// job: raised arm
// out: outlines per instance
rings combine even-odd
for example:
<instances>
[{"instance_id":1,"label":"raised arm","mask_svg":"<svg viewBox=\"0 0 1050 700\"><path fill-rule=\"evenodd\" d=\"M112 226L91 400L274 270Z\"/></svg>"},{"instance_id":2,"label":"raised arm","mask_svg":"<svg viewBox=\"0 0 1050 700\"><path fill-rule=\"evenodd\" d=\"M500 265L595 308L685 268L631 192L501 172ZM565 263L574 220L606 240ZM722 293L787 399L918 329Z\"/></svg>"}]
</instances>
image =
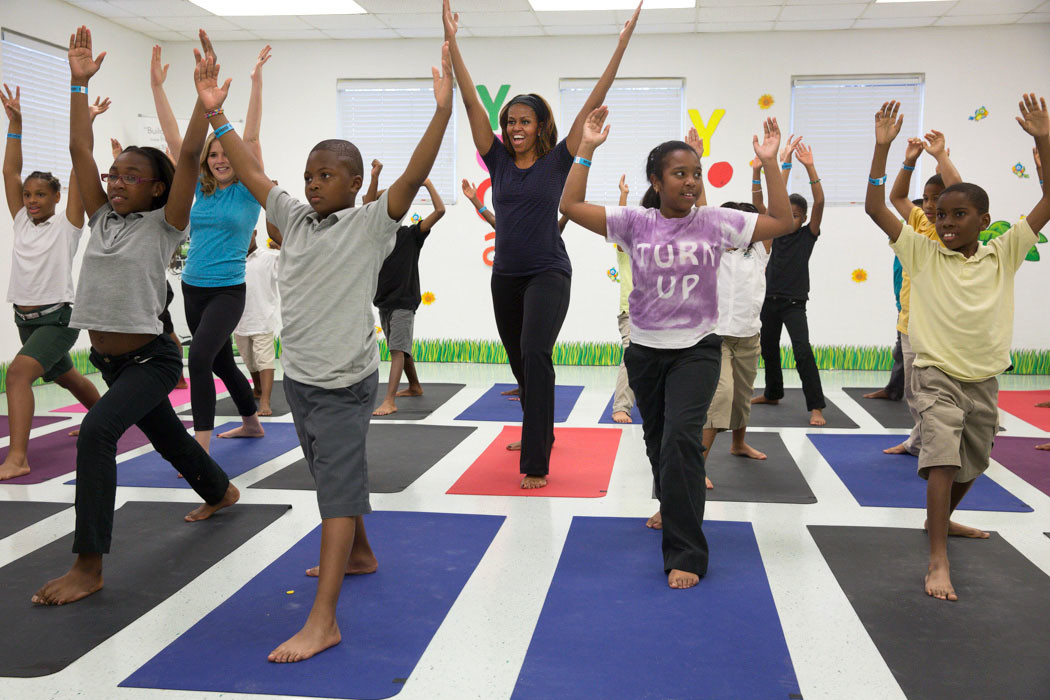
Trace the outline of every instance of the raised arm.
<instances>
[{"instance_id":1,"label":"raised arm","mask_svg":"<svg viewBox=\"0 0 1050 700\"><path fill-rule=\"evenodd\" d=\"M607 221L605 208L585 201L589 165L584 165L580 160L592 161L595 149L607 140L610 128L604 125L608 114L608 107L600 107L593 110L588 116L584 124L577 158L570 170L564 187L559 210L572 221L604 237L607 236Z\"/></svg>"},{"instance_id":2,"label":"raised arm","mask_svg":"<svg viewBox=\"0 0 1050 700\"><path fill-rule=\"evenodd\" d=\"M819 236L825 202L825 197L821 182L814 165L812 150L806 144L799 142L795 149L799 161L806 169L813 199L809 223L811 232L815 235Z\"/></svg>"},{"instance_id":3,"label":"raised arm","mask_svg":"<svg viewBox=\"0 0 1050 700\"><path fill-rule=\"evenodd\" d=\"M263 162L260 138L262 103L262 66L270 59L271 45L266 45L260 52L256 63L250 76L251 80L251 89L245 122L243 140L262 167Z\"/></svg>"},{"instance_id":4,"label":"raised arm","mask_svg":"<svg viewBox=\"0 0 1050 700\"><path fill-rule=\"evenodd\" d=\"M703 142L694 126L685 137L685 142L692 147L702 161L704 150ZM700 193L695 205L697 207L707 206L706 188L701 178L700 185Z\"/></svg>"},{"instance_id":5,"label":"raised arm","mask_svg":"<svg viewBox=\"0 0 1050 700\"><path fill-rule=\"evenodd\" d=\"M760 162L765 173L769 199L767 214L760 214L755 226L752 242L764 241L790 233L795 228L785 181L777 167L777 152L781 139L780 130L775 118L765 120L763 127L763 139L760 143L757 135L753 136L753 147L757 158Z\"/></svg>"},{"instance_id":6,"label":"raised arm","mask_svg":"<svg viewBox=\"0 0 1050 700\"><path fill-rule=\"evenodd\" d=\"M780 150L779 155L781 174L786 187L790 180L791 170L793 166L792 160L796 149L802 140L802 136L795 137L793 134L788 137L787 141Z\"/></svg>"},{"instance_id":7,"label":"raised arm","mask_svg":"<svg viewBox=\"0 0 1050 700\"><path fill-rule=\"evenodd\" d=\"M761 181L761 175L763 170L761 161L757 157L751 161L752 169L752 203L760 214L766 214L766 208L763 199L763 191Z\"/></svg>"},{"instance_id":8,"label":"raised arm","mask_svg":"<svg viewBox=\"0 0 1050 700\"><path fill-rule=\"evenodd\" d=\"M620 195L619 196L618 205L621 207L627 206L628 203L629 187L627 183L625 174L622 174L618 186Z\"/></svg>"},{"instance_id":9,"label":"raised arm","mask_svg":"<svg viewBox=\"0 0 1050 700\"><path fill-rule=\"evenodd\" d=\"M456 34L458 30L458 13L452 13L448 0L443 0L443 12L444 38L449 47L452 66L468 118L474 142L479 153L484 156L493 145L495 138L487 111L482 104L459 49Z\"/></svg>"},{"instance_id":10,"label":"raised arm","mask_svg":"<svg viewBox=\"0 0 1050 700\"><path fill-rule=\"evenodd\" d=\"M1039 182L1040 185L1044 184L1044 175L1040 157L1039 152L1037 147L1033 147L1033 157Z\"/></svg>"},{"instance_id":11,"label":"raised arm","mask_svg":"<svg viewBox=\"0 0 1050 700\"><path fill-rule=\"evenodd\" d=\"M452 110L453 76L449 43L445 41L441 54L441 70L432 67L434 91L436 106L434 115L412 155L404 172L390 187L387 192L387 200L388 214L392 220L400 220L410 208L417 191L427 178L438 153Z\"/></svg>"},{"instance_id":12,"label":"raised arm","mask_svg":"<svg viewBox=\"0 0 1050 700\"><path fill-rule=\"evenodd\" d=\"M895 101L885 102L875 116L875 126L876 140L865 200L865 211L874 222L895 242L903 229L903 224L886 206L884 193L887 156L893 140L899 133L903 122L903 115L898 115L900 103Z\"/></svg>"},{"instance_id":13,"label":"raised arm","mask_svg":"<svg viewBox=\"0 0 1050 700\"><path fill-rule=\"evenodd\" d=\"M461 184L462 191L482 217L495 229L496 223L496 219L491 209L484 205L484 204L477 195L477 190L475 185L464 178Z\"/></svg>"},{"instance_id":14,"label":"raised arm","mask_svg":"<svg viewBox=\"0 0 1050 700\"><path fill-rule=\"evenodd\" d=\"M946 187L963 182L961 175L949 157L950 153L946 146L944 134L938 131L932 130L924 136L926 141L922 144L925 151L935 158L937 162L937 171L941 176Z\"/></svg>"},{"instance_id":15,"label":"raised arm","mask_svg":"<svg viewBox=\"0 0 1050 700\"><path fill-rule=\"evenodd\" d=\"M921 139L915 138L909 138L907 144L903 163L894 181L889 194L889 200L894 209L907 221L915 205L912 202L909 193L912 173L918 160L924 149L924 145Z\"/></svg>"},{"instance_id":16,"label":"raised arm","mask_svg":"<svg viewBox=\"0 0 1050 700\"><path fill-rule=\"evenodd\" d=\"M1023 129L1034 138L1039 163L1050 160L1050 116L1048 112L1045 98L1039 98L1033 93L1024 95L1019 104L1021 115L1017 120ZM1038 232L1050 221L1050 187L1040 175L1042 196L1026 218L1033 231Z\"/></svg>"},{"instance_id":17,"label":"raised arm","mask_svg":"<svg viewBox=\"0 0 1050 700\"><path fill-rule=\"evenodd\" d=\"M13 94L5 82L4 87L6 94L0 92L0 99L9 121L7 134L5 155L2 169L6 198L12 218L20 211L23 205L23 183L21 178L22 162L22 118L20 104L20 86L17 86Z\"/></svg>"},{"instance_id":18,"label":"raised arm","mask_svg":"<svg viewBox=\"0 0 1050 700\"><path fill-rule=\"evenodd\" d=\"M159 122L168 148L172 154L176 154L176 161L182 145L182 136L179 131L177 121L163 87L170 64L162 64L160 45L153 45L150 67L150 83Z\"/></svg>"},{"instance_id":19,"label":"raised arm","mask_svg":"<svg viewBox=\"0 0 1050 700\"><path fill-rule=\"evenodd\" d=\"M592 112L602 105L609 90L615 78L623 56L636 26L643 3L639 2L638 6L631 17L625 24L619 36L618 42L609 63L582 107L566 137L566 146L571 154L576 155L580 146L584 125Z\"/></svg>"},{"instance_id":20,"label":"raised arm","mask_svg":"<svg viewBox=\"0 0 1050 700\"><path fill-rule=\"evenodd\" d=\"M434 209L434 211L424 218L420 225L420 229L423 233L430 231L433 227L446 213L446 209L442 199L431 181L428 177L423 184L430 196Z\"/></svg>"},{"instance_id":21,"label":"raised arm","mask_svg":"<svg viewBox=\"0 0 1050 700\"><path fill-rule=\"evenodd\" d=\"M371 163L371 173L369 186L361 201L362 205L375 201L379 195L379 176L383 167L382 163L374 158Z\"/></svg>"},{"instance_id":22,"label":"raised arm","mask_svg":"<svg viewBox=\"0 0 1050 700\"><path fill-rule=\"evenodd\" d=\"M71 79L70 124L70 152L73 169L84 205L89 217L105 204L108 198L99 178L99 171L93 155L93 135L87 87L92 76L97 73L105 57L105 51L93 58L91 34L86 26L81 26L70 38L68 57Z\"/></svg>"},{"instance_id":23,"label":"raised arm","mask_svg":"<svg viewBox=\"0 0 1050 700\"><path fill-rule=\"evenodd\" d=\"M66 219L74 226L78 228L83 227L85 220L85 214L83 200L80 193L75 170L72 170L69 177L66 207ZM89 106L90 117L92 124L97 116L108 110L111 104L111 100L107 97L103 99L98 98Z\"/></svg>"}]
</instances>

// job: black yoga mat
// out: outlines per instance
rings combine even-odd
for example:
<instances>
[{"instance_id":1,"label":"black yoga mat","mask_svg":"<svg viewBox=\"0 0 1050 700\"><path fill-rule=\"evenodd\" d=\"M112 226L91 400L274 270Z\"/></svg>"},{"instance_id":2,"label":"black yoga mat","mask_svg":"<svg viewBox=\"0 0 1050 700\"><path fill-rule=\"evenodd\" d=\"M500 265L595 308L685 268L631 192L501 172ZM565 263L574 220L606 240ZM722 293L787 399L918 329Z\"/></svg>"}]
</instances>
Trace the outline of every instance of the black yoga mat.
<instances>
[{"instance_id":1,"label":"black yoga mat","mask_svg":"<svg viewBox=\"0 0 1050 700\"><path fill-rule=\"evenodd\" d=\"M439 426L404 424L374 424L369 429L367 440L367 456L369 485L371 493L394 493L402 491L438 462L477 428L461 426ZM306 490L314 490L315 484L304 459L300 459L287 467L254 484L248 488Z\"/></svg>"},{"instance_id":2,"label":"black yoga mat","mask_svg":"<svg viewBox=\"0 0 1050 700\"><path fill-rule=\"evenodd\" d=\"M49 517L63 510L74 507L72 503L61 503L18 501L5 501L0 503L0 539L5 538L25 528Z\"/></svg>"},{"instance_id":3,"label":"black yoga mat","mask_svg":"<svg viewBox=\"0 0 1050 700\"><path fill-rule=\"evenodd\" d=\"M154 608L280 517L290 507L286 505L236 505L220 512L203 522L185 523L182 517L194 507L191 503L161 503L129 502L116 511L111 553L104 558L104 589L73 604L53 607L32 605L31 596L48 580L65 573L73 562L72 533L0 568L5 594L0 597L0 619L4 620L5 633L0 636L0 676L37 677L58 672Z\"/></svg>"},{"instance_id":4,"label":"black yoga mat","mask_svg":"<svg viewBox=\"0 0 1050 700\"><path fill-rule=\"evenodd\" d=\"M909 411L907 403L904 399L897 401L882 399L863 399L864 394L871 393L879 390L879 388L867 388L847 387L842 390L854 400L884 428L891 429L905 429L910 430L914 424Z\"/></svg>"},{"instance_id":5,"label":"black yoga mat","mask_svg":"<svg viewBox=\"0 0 1050 700\"><path fill-rule=\"evenodd\" d=\"M852 606L909 700L957 700L961 698L1045 698L1050 687L1050 665L1046 664L1050 640L1050 577L995 532L988 540L949 538L952 583L960 599L953 603L926 596L922 582L928 563L928 540L920 529L818 526L808 528Z\"/></svg>"},{"instance_id":6,"label":"black yoga mat","mask_svg":"<svg viewBox=\"0 0 1050 700\"><path fill-rule=\"evenodd\" d=\"M756 427L793 427L816 428L809 423L810 416L802 390L798 388L786 388L784 396L777 405L759 404L752 404L749 425ZM822 410L827 423L823 428L855 429L860 427L829 399L825 397L826 407ZM761 391L757 391L756 396L761 395Z\"/></svg>"},{"instance_id":7,"label":"black yoga mat","mask_svg":"<svg viewBox=\"0 0 1050 700\"><path fill-rule=\"evenodd\" d=\"M274 382L271 394L271 407L273 416L287 415L291 412L287 402L282 382L279 380ZM239 412L232 398L227 396L216 401L215 416L239 416ZM192 415L192 405L188 403L178 411L180 415ZM257 398L255 402L257 407L259 402Z\"/></svg>"},{"instance_id":8,"label":"black yoga mat","mask_svg":"<svg viewBox=\"0 0 1050 700\"><path fill-rule=\"evenodd\" d=\"M776 433L752 432L747 434L746 443L767 455L767 460L756 460L730 454L730 432L718 435L706 464L707 475L716 487L706 491L708 501L723 501L808 504L817 502L816 498L780 436Z\"/></svg>"},{"instance_id":9,"label":"black yoga mat","mask_svg":"<svg viewBox=\"0 0 1050 700\"><path fill-rule=\"evenodd\" d=\"M400 397L395 399L397 412L384 416L373 416L372 420L422 420L446 403L453 396L466 386L465 384L449 383L422 383L424 396ZM379 407L385 396L387 384L381 380L377 394L375 406ZM408 384L401 384L399 390L408 389Z\"/></svg>"}]
</instances>

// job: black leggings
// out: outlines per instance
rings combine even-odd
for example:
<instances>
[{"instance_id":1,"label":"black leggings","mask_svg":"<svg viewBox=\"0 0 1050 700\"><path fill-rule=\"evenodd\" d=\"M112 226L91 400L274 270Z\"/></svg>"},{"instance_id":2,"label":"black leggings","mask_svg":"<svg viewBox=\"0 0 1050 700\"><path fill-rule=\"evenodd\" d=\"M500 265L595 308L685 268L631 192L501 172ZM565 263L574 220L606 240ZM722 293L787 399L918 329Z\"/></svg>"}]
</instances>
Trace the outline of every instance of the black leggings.
<instances>
[{"instance_id":1,"label":"black leggings","mask_svg":"<svg viewBox=\"0 0 1050 700\"><path fill-rule=\"evenodd\" d=\"M236 364L230 336L241 318L245 301L245 284L222 287L196 287L182 282L186 318L192 337L189 353L189 374L194 431L209 431L214 429L216 395L212 372L223 381L241 417L254 415L257 411L251 386Z\"/></svg>"},{"instance_id":2,"label":"black leggings","mask_svg":"<svg viewBox=\"0 0 1050 700\"><path fill-rule=\"evenodd\" d=\"M808 323L806 315L806 300L769 296L765 299L761 312L761 352L765 368L765 383L764 396L772 401L784 398L783 376L780 355L780 341L782 330L786 326L791 341L797 371L800 377L808 411L826 408L821 382L808 335Z\"/></svg>"},{"instance_id":3,"label":"black leggings","mask_svg":"<svg viewBox=\"0 0 1050 700\"><path fill-rule=\"evenodd\" d=\"M133 425L137 425L164 459L183 475L187 483L208 503L213 505L221 502L229 483L228 477L208 454L187 432L167 397L182 375L182 358L174 342L167 335L160 335L146 345L126 355L114 356L103 355L92 349L90 359L99 370L109 388L88 412L82 422L77 442L76 493L75 501L76 523L73 549L75 553L108 553L111 542L116 486L116 461L117 441Z\"/></svg>"},{"instance_id":4,"label":"black leggings","mask_svg":"<svg viewBox=\"0 0 1050 700\"><path fill-rule=\"evenodd\" d=\"M523 414L520 472L527 475L544 476L549 473L550 452L554 441L554 405L555 375L552 358L553 348L566 315L570 296L571 280L565 273L554 271L546 271L530 276L491 275L491 287L496 325L513 373L521 389L520 398Z\"/></svg>"}]
</instances>

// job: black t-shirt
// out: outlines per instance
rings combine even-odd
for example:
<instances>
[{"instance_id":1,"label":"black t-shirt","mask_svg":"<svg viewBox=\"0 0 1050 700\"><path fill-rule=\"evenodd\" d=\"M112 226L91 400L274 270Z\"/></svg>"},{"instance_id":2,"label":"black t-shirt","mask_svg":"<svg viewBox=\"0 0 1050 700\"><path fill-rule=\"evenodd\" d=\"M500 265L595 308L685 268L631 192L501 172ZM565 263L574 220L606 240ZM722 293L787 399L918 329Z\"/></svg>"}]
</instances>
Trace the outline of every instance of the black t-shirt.
<instances>
[{"instance_id":1,"label":"black t-shirt","mask_svg":"<svg viewBox=\"0 0 1050 700\"><path fill-rule=\"evenodd\" d=\"M526 169L518 168L501 142L496 138L483 159L490 172L496 218L496 232L493 271L498 274L514 276L531 275L554 269L571 276L571 265L558 224L558 210L563 188L573 160L564 140L558 143L555 148Z\"/></svg>"},{"instance_id":2,"label":"black t-shirt","mask_svg":"<svg viewBox=\"0 0 1050 700\"><path fill-rule=\"evenodd\" d=\"M402 309L415 311L420 304L421 296L418 262L421 249L430 231L422 233L420 223L409 226L403 226L398 229L394 248L383 264L378 277L377 289L373 304L379 309Z\"/></svg>"},{"instance_id":3,"label":"black t-shirt","mask_svg":"<svg viewBox=\"0 0 1050 700\"><path fill-rule=\"evenodd\" d=\"M766 295L794 299L808 299L810 284L808 263L817 238L807 224L794 233L774 239L769 260L766 269Z\"/></svg>"}]
</instances>

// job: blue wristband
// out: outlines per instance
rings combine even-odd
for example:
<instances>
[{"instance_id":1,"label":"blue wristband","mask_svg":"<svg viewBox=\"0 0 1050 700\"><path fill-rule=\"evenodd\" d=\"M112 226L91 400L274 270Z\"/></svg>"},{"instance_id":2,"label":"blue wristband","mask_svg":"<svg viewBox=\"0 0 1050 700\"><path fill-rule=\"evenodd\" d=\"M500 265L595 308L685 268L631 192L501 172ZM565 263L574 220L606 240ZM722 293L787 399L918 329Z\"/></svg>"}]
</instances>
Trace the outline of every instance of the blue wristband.
<instances>
[{"instance_id":1,"label":"blue wristband","mask_svg":"<svg viewBox=\"0 0 1050 700\"><path fill-rule=\"evenodd\" d=\"M781 164L781 169L784 170L790 170L792 167L792 163L788 162L786 162Z\"/></svg>"},{"instance_id":2,"label":"blue wristband","mask_svg":"<svg viewBox=\"0 0 1050 700\"><path fill-rule=\"evenodd\" d=\"M11 133L7 133L7 138L11 138L20 140L22 139L22 135L21 134Z\"/></svg>"},{"instance_id":3,"label":"blue wristband","mask_svg":"<svg viewBox=\"0 0 1050 700\"><path fill-rule=\"evenodd\" d=\"M579 156L575 157L573 162L583 165L588 168L592 166L592 161L589 160Z\"/></svg>"},{"instance_id":4,"label":"blue wristband","mask_svg":"<svg viewBox=\"0 0 1050 700\"><path fill-rule=\"evenodd\" d=\"M85 95L89 94L87 86L71 85L70 88L71 93L81 93Z\"/></svg>"},{"instance_id":5,"label":"blue wristband","mask_svg":"<svg viewBox=\"0 0 1050 700\"><path fill-rule=\"evenodd\" d=\"M215 129L214 134L215 138L219 138L225 134L233 130L234 128L232 124L229 122Z\"/></svg>"},{"instance_id":6,"label":"blue wristband","mask_svg":"<svg viewBox=\"0 0 1050 700\"><path fill-rule=\"evenodd\" d=\"M761 185L761 180L752 180L752 184Z\"/></svg>"},{"instance_id":7,"label":"blue wristband","mask_svg":"<svg viewBox=\"0 0 1050 700\"><path fill-rule=\"evenodd\" d=\"M477 213L481 214L488 210L488 206L484 205L483 206L478 209L477 208Z\"/></svg>"},{"instance_id":8,"label":"blue wristband","mask_svg":"<svg viewBox=\"0 0 1050 700\"><path fill-rule=\"evenodd\" d=\"M883 176L879 178L875 178L869 177L868 180L870 184L876 186L880 186L884 185L887 179L887 175L883 175Z\"/></svg>"},{"instance_id":9,"label":"blue wristband","mask_svg":"<svg viewBox=\"0 0 1050 700\"><path fill-rule=\"evenodd\" d=\"M906 164L902 164L901 169L910 172L915 170L915 166L909 166Z\"/></svg>"}]
</instances>

